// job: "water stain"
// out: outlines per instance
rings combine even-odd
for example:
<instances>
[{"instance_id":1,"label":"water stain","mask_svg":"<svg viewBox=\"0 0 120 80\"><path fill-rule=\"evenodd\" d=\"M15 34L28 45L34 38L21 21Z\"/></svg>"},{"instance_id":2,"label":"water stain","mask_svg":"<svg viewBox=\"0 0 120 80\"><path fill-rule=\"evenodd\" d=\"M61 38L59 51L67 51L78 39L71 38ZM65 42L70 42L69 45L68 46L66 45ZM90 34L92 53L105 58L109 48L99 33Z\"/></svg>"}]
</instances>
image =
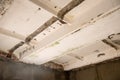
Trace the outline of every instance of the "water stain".
<instances>
[{"instance_id":1,"label":"water stain","mask_svg":"<svg viewBox=\"0 0 120 80\"><path fill-rule=\"evenodd\" d=\"M50 47L53 47L59 44L60 44L57 40L56 42L50 45Z\"/></svg>"}]
</instances>

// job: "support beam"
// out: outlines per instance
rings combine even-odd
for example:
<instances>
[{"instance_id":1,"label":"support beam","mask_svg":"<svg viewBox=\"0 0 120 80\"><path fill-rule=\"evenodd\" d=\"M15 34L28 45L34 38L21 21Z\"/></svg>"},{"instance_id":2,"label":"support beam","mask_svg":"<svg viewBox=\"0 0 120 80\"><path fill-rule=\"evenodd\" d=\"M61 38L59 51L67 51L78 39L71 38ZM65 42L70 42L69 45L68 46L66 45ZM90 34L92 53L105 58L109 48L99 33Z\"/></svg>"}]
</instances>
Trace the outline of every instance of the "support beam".
<instances>
[{"instance_id":1,"label":"support beam","mask_svg":"<svg viewBox=\"0 0 120 80\"><path fill-rule=\"evenodd\" d=\"M26 37L15 32L10 31L1 27L0 28L0 34L1 34L15 38L21 40L25 40Z\"/></svg>"},{"instance_id":2,"label":"support beam","mask_svg":"<svg viewBox=\"0 0 120 80\"><path fill-rule=\"evenodd\" d=\"M11 58L14 51L20 47L24 45L24 42L21 41L21 42L17 44L12 48L10 49L8 54L7 55L8 58Z\"/></svg>"},{"instance_id":3,"label":"support beam","mask_svg":"<svg viewBox=\"0 0 120 80\"><path fill-rule=\"evenodd\" d=\"M64 70L63 66L59 64L52 62L47 62L49 63L42 64L42 66L51 68L51 69Z\"/></svg>"},{"instance_id":4,"label":"support beam","mask_svg":"<svg viewBox=\"0 0 120 80\"><path fill-rule=\"evenodd\" d=\"M35 49L34 52L38 50L39 49L43 48L44 47L50 43L63 36L73 31L74 30L79 29L77 28L81 28L79 27L84 25L81 24L85 23L84 24L86 23L87 26L95 23L96 21L96 19L94 20L95 17L100 13L101 13L101 11L105 13L107 11L112 8L108 6L110 8L108 9L107 9L98 5L97 6L96 4L95 9L92 8L94 7L90 7L90 11L92 12L93 10L95 11L94 14L91 15L95 15L92 17L91 17L88 19L89 18L85 19L87 21L83 22L81 21L83 20L78 20L76 21L80 21L76 23L76 22L69 27L70 26L66 27L66 26L59 29L59 31L56 31L57 35L56 33L57 37L55 37L52 41L51 38L50 39L51 41L48 41L49 38L48 37L46 43L45 40L41 40L44 42L39 43ZM26 37L26 41L24 41L29 43L31 39L32 39L34 38L28 39ZM111 13L109 14L110 13L106 14L106 16L110 15L110 14L115 12L116 11L111 11L113 12L109 12ZM101 19L105 17L104 15L104 17L98 16L99 17L97 19ZM48 59L50 60L55 59L52 55L50 59ZM38 31L37 34L34 34L34 37L40 33ZM87 12L88 15L86 16L92 16L88 14L90 13L89 12ZM88 21L94 21L95 22L86 22ZM43 60L45 61L43 62L47 62L48 60ZM54 38L55 33L52 35ZM82 16L80 17L85 17L86 15ZM98 10L99 12L95 12ZM41 44L42 45L44 46L42 46L41 48ZM117 12L118 9L116 9ZM69 13L67 12L66 12L64 13ZM65 14L63 16L67 14L62 13ZM90 20L89 20L90 18L92 19ZM101 2L100 4L102 4ZM50 37L52 36L48 36ZM107 4L107 1L106 2ZM101 9L98 9L99 8ZM80 23L81 22L83 23ZM62 31L63 30L65 31ZM46 44L44 45L43 44ZM58 54L57 55L58 57Z\"/></svg>"},{"instance_id":5,"label":"support beam","mask_svg":"<svg viewBox=\"0 0 120 80\"><path fill-rule=\"evenodd\" d=\"M7 57L11 58L11 57L15 50L24 45L24 43L28 43L36 36L47 28L59 19L55 18L57 17L53 17L50 19L41 26L35 31L32 33L27 37L26 36L25 42L22 41L14 46L14 47L9 50L9 55L8 53ZM2 32L3 32L3 31L2 30Z\"/></svg>"},{"instance_id":6,"label":"support beam","mask_svg":"<svg viewBox=\"0 0 120 80\"><path fill-rule=\"evenodd\" d=\"M113 42L108 39L105 39L101 41L105 42L104 43L110 46L116 50L118 50L120 48L116 46Z\"/></svg>"},{"instance_id":7,"label":"support beam","mask_svg":"<svg viewBox=\"0 0 120 80\"><path fill-rule=\"evenodd\" d=\"M0 56L6 57L8 54L7 52L0 50ZM11 58L15 60L18 60L16 56L14 55L12 55Z\"/></svg>"},{"instance_id":8,"label":"support beam","mask_svg":"<svg viewBox=\"0 0 120 80\"><path fill-rule=\"evenodd\" d=\"M71 2L62 9L57 13L58 18L63 19L66 14L71 10L83 2L85 0L72 0Z\"/></svg>"},{"instance_id":9,"label":"support beam","mask_svg":"<svg viewBox=\"0 0 120 80\"><path fill-rule=\"evenodd\" d=\"M58 11L55 7L55 4L49 2L49 0L29 0L41 7L53 14L57 15L57 14L59 10Z\"/></svg>"},{"instance_id":10,"label":"support beam","mask_svg":"<svg viewBox=\"0 0 120 80\"><path fill-rule=\"evenodd\" d=\"M13 2L15 0L0 0L0 16L3 16L6 12Z\"/></svg>"},{"instance_id":11,"label":"support beam","mask_svg":"<svg viewBox=\"0 0 120 80\"><path fill-rule=\"evenodd\" d=\"M41 26L27 37L25 40L26 43L28 43L36 36L47 28L59 19L55 18L57 17L53 17L50 19Z\"/></svg>"},{"instance_id":12,"label":"support beam","mask_svg":"<svg viewBox=\"0 0 120 80\"><path fill-rule=\"evenodd\" d=\"M73 0L68 4L60 10L59 9L55 9L57 8L56 5L49 1L43 0L31 0L32 2L38 5L51 13L52 13L58 17L58 18L63 19L66 14L71 10L83 2L85 0Z\"/></svg>"},{"instance_id":13,"label":"support beam","mask_svg":"<svg viewBox=\"0 0 120 80\"><path fill-rule=\"evenodd\" d=\"M71 2L62 9L57 13L58 18L54 17L54 16L46 22L36 30L27 37L26 36L25 43L29 43L32 39L43 31L51 25L58 20L62 21L62 20L67 13L75 7L79 5L82 1L85 1L83 0L72 0ZM16 45L11 49L10 50L10 55L9 53L8 57L12 57L11 56L15 50L24 44L24 42L21 42ZM64 22L64 21L63 20L63 22Z\"/></svg>"},{"instance_id":14,"label":"support beam","mask_svg":"<svg viewBox=\"0 0 120 80\"><path fill-rule=\"evenodd\" d=\"M26 37L20 34L13 31L8 30L1 27L0 28L0 34L6 35L6 36L18 39L23 41L27 38ZM32 44L36 44L37 42L32 40L31 42Z\"/></svg>"},{"instance_id":15,"label":"support beam","mask_svg":"<svg viewBox=\"0 0 120 80\"><path fill-rule=\"evenodd\" d=\"M41 26L35 31L32 33L27 37L26 36L25 42L22 41L14 46L14 47L9 50L9 55L8 53L7 57L11 58L11 57L15 50L24 45L24 43L28 43L31 42L32 39L36 36L47 28L59 19L55 17L53 17L50 19Z\"/></svg>"},{"instance_id":16,"label":"support beam","mask_svg":"<svg viewBox=\"0 0 120 80\"><path fill-rule=\"evenodd\" d=\"M17 44L12 48L8 51L11 53L12 53L18 48L24 44L25 43L21 41L21 42Z\"/></svg>"},{"instance_id":17,"label":"support beam","mask_svg":"<svg viewBox=\"0 0 120 80\"><path fill-rule=\"evenodd\" d=\"M0 50L0 55L6 55L7 53L7 52Z\"/></svg>"},{"instance_id":18,"label":"support beam","mask_svg":"<svg viewBox=\"0 0 120 80\"><path fill-rule=\"evenodd\" d=\"M39 64L43 64L47 62L58 58L63 56L63 55L71 53L71 51L72 51L79 48L92 42L105 39L110 35L116 33L118 33L120 29L119 28L119 21L120 17L118 15L120 11L118 7L115 8L110 10L111 11L106 12L102 15L93 20L92 20L84 25L83 26L80 26L80 24L76 26L71 25L71 27L68 27L66 30L66 27L62 27L53 34L45 39L34 48L35 49L30 52L32 53L25 52L20 59L22 61L29 63ZM61 33L63 36L63 32L66 32L64 31L68 31L72 33L72 34L67 34L67 36L60 38ZM77 28L80 29L82 27L82 29L81 30L77 30L73 35L73 29L74 27L74 31L76 27ZM57 37L57 38L53 40L50 39L54 37L58 36ZM51 45L50 42L48 44L48 40L51 40ZM115 51L117 50L113 49L111 50ZM115 54L112 54L113 52L110 55L114 56L113 55ZM96 56L96 58L94 60L99 57ZM108 53L109 56L109 53L110 52L105 52ZM58 31L60 30L60 32ZM54 47L53 45L54 43ZM64 45L64 49L63 47ZM86 28L83 28L84 27ZM68 70L68 67L67 68Z\"/></svg>"}]
</instances>

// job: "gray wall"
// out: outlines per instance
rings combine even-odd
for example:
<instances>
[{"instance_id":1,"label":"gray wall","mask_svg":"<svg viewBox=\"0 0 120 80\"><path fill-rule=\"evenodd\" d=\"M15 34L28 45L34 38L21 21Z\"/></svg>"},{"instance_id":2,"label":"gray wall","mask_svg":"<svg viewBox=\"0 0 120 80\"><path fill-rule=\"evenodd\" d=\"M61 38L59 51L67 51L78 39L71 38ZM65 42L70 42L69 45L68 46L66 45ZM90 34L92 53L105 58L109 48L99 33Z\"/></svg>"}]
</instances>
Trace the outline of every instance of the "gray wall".
<instances>
[{"instance_id":1,"label":"gray wall","mask_svg":"<svg viewBox=\"0 0 120 80\"><path fill-rule=\"evenodd\" d=\"M0 57L0 80L65 80L65 77L64 72L60 71L58 71L50 69L40 66L26 64L12 61L13 60L6 59L2 57Z\"/></svg>"},{"instance_id":2,"label":"gray wall","mask_svg":"<svg viewBox=\"0 0 120 80\"><path fill-rule=\"evenodd\" d=\"M113 61L108 61L104 63L97 64L92 66L85 67L81 69L77 69L69 72L70 78L70 80L120 80L120 60L115 60Z\"/></svg>"},{"instance_id":3,"label":"gray wall","mask_svg":"<svg viewBox=\"0 0 120 80\"><path fill-rule=\"evenodd\" d=\"M111 61L108 61L104 63L100 63L92 66L88 66L83 68L77 69L70 71L67 72L59 71L54 70L50 69L40 66L32 65L16 62L0 57L0 80L120 80L120 59Z\"/></svg>"}]
</instances>

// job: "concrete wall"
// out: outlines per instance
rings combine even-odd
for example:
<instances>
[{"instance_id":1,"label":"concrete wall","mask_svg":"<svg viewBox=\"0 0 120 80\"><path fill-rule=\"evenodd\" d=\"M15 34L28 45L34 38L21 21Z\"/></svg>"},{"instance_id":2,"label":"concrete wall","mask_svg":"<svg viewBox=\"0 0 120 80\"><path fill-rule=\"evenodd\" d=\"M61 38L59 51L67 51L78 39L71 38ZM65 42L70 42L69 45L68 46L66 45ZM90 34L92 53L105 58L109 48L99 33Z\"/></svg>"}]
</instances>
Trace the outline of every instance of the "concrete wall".
<instances>
[{"instance_id":1,"label":"concrete wall","mask_svg":"<svg viewBox=\"0 0 120 80\"><path fill-rule=\"evenodd\" d=\"M103 63L97 64L93 66L89 66L85 68L79 69L73 70L75 71L70 71L69 76L70 74L70 80L120 80L120 59L116 60Z\"/></svg>"},{"instance_id":2,"label":"concrete wall","mask_svg":"<svg viewBox=\"0 0 120 80\"><path fill-rule=\"evenodd\" d=\"M0 57L0 80L65 80L65 77L64 72L60 71L58 71L46 68L42 66L31 65L17 62L11 61L13 60L6 59L2 57Z\"/></svg>"},{"instance_id":3,"label":"concrete wall","mask_svg":"<svg viewBox=\"0 0 120 80\"><path fill-rule=\"evenodd\" d=\"M17 62L11 61L13 60L6 59L2 57L0 57L0 80L120 80L120 59L116 59L111 61L103 62L105 63L100 63L95 65L84 67L85 68L75 69L67 72L59 71L55 70L43 67L44 66L39 66L27 64Z\"/></svg>"}]
</instances>

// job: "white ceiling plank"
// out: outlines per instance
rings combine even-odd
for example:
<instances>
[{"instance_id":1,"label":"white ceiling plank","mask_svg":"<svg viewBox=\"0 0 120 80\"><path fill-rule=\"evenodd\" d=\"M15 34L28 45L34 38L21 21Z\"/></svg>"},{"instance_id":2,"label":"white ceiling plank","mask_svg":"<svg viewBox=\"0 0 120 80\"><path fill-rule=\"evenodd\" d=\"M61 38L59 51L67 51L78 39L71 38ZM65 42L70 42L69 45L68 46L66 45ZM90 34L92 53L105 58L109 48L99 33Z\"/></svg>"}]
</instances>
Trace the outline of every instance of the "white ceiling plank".
<instances>
[{"instance_id":1,"label":"white ceiling plank","mask_svg":"<svg viewBox=\"0 0 120 80\"><path fill-rule=\"evenodd\" d=\"M106 60L113 59L117 57L120 57L120 56L117 55L120 54L120 51L117 51L113 49L109 49L105 51L102 52L106 54L105 55L98 57L97 58L98 54L99 53L89 55L84 57L84 60L82 61L78 60L80 61L74 61L74 63L71 63L64 66L64 70L67 70L65 71L69 70L82 67L89 65L95 64Z\"/></svg>"},{"instance_id":2,"label":"white ceiling plank","mask_svg":"<svg viewBox=\"0 0 120 80\"><path fill-rule=\"evenodd\" d=\"M30 34L38 28L49 19L53 16L53 15L40 7L36 5L28 0L20 1L22 0L15 0L9 9L9 11L8 9L6 13L0 20L0 25L1 25L0 27L4 27L3 28L8 30L11 31L15 32L24 36L28 36Z\"/></svg>"},{"instance_id":3,"label":"white ceiling plank","mask_svg":"<svg viewBox=\"0 0 120 80\"><path fill-rule=\"evenodd\" d=\"M14 38L1 34L0 35L0 50L2 50L6 52L8 52L9 48L10 49L15 45L21 41L21 40Z\"/></svg>"},{"instance_id":4,"label":"white ceiling plank","mask_svg":"<svg viewBox=\"0 0 120 80\"><path fill-rule=\"evenodd\" d=\"M82 67L88 65L93 64L104 61L104 60L111 59L117 57L118 57L117 51L119 54L119 50L114 49L114 48L109 45L108 45L101 41L95 41L97 42L93 41L95 42L82 46L84 47L79 48L69 52L67 55L69 55L69 56L77 58L77 60L73 59L72 59L69 57L67 57L63 56L52 61L54 62L58 62L58 64L62 64L63 65L65 70L70 70L75 68ZM65 63L62 62L65 61Z\"/></svg>"},{"instance_id":5,"label":"white ceiling plank","mask_svg":"<svg viewBox=\"0 0 120 80\"><path fill-rule=\"evenodd\" d=\"M96 0L98 1L94 0L86 0L81 3L81 4L74 8L69 12L65 15L64 20L68 22L74 24L72 23L77 24L81 23L82 24L89 21L91 19L98 16L99 15L100 15L114 7L118 6L120 3L120 1L118 0ZM66 1L60 0L55 1L57 0L30 0L33 2L40 6L41 6L50 12L56 15L57 15L58 12L66 5L72 1L73 0L64 0ZM57 5L57 9L56 7ZM78 22L79 21L81 22Z\"/></svg>"},{"instance_id":6,"label":"white ceiling plank","mask_svg":"<svg viewBox=\"0 0 120 80\"><path fill-rule=\"evenodd\" d=\"M85 1L73 9L65 15L64 20L72 24L77 24L75 25L84 24L92 19L101 15L115 7L120 5L120 0L96 0L98 1L94 0L85 0Z\"/></svg>"},{"instance_id":7,"label":"white ceiling plank","mask_svg":"<svg viewBox=\"0 0 120 80\"><path fill-rule=\"evenodd\" d=\"M1 27L0 28L0 33L4 35L12 37L17 39L24 40L25 40L26 37L17 33L16 34L13 30L13 32L8 30Z\"/></svg>"},{"instance_id":8,"label":"white ceiling plank","mask_svg":"<svg viewBox=\"0 0 120 80\"><path fill-rule=\"evenodd\" d=\"M84 25L79 24L79 27L78 25L73 27L73 25L66 24L61 26L53 32L47 35L43 36L41 40L40 39L40 38L37 38L40 40L38 44L36 46L35 50L33 50L33 52L39 49L40 49L40 50L44 48L48 45L52 43L53 43L58 40L58 41L65 37L66 36L72 35L71 34L73 30L73 32L77 30L75 29L81 29L82 26L82 28L92 25L95 21L99 20L99 18L102 19L101 21L105 18L103 17L98 17L98 19L97 19L93 21L90 22L92 23L89 22ZM110 31L106 32L106 35L110 34L115 33L116 30L119 32L119 28L116 26L116 27L115 29L114 27L115 31L113 29L110 33L108 32ZM101 33L100 31L104 30L105 29L99 26L99 29L95 30L97 29L93 27L92 30L93 28L93 33L94 31L98 33L97 30ZM105 15L106 15L119 8L119 6L105 13ZM110 25L106 23L105 25L104 22L99 23L104 25L102 25L100 26L107 25L109 26ZM115 26L116 25L120 25L117 23L117 22L113 24L111 24ZM85 34L87 30L89 30L90 28L89 26L86 30L85 28L86 31L83 33ZM119 12L115 14L118 14L119 17ZM113 14L112 19L114 16ZM85 41L84 38L83 41ZM115 21L110 21L113 22ZM107 19L106 21L108 21ZM83 36L82 34L81 36ZM99 30L100 29L102 30ZM39 37L39 34L38 36Z\"/></svg>"},{"instance_id":9,"label":"white ceiling plank","mask_svg":"<svg viewBox=\"0 0 120 80\"><path fill-rule=\"evenodd\" d=\"M46 10L50 12L55 15L57 15L58 12L71 1L73 0L29 0L36 4L40 6L41 7L42 7Z\"/></svg>"},{"instance_id":10,"label":"white ceiling plank","mask_svg":"<svg viewBox=\"0 0 120 80\"><path fill-rule=\"evenodd\" d=\"M31 63L39 65L43 64L50 61L63 65L65 70L69 70L87 65L96 63L109 59L114 58L119 56L120 54L119 50L117 51L112 47L100 41L106 38L107 40L109 35L114 34L120 33L120 4L120 0L85 0L85 1L73 9L65 15L64 20L68 22L64 25L61 21L57 21L50 26L34 38L30 44L25 44L21 47L17 49L14 53L19 59L21 61L27 63ZM36 0L40 2L40 7L29 0L14 0L13 4L11 6L6 12L0 19L0 46L0 50L6 51L6 52L21 41L21 40L24 41L27 36L32 33L47 21L53 16L57 15L58 12L72 0ZM113 41L120 38L117 37L112 39L114 40ZM118 42L118 44L115 44L120 47ZM96 50L99 49L99 51Z\"/></svg>"},{"instance_id":11,"label":"white ceiling plank","mask_svg":"<svg viewBox=\"0 0 120 80\"><path fill-rule=\"evenodd\" d=\"M119 14L120 16L120 10L117 10L117 11L109 15L108 15L105 17L98 20L94 23L87 26L81 30L64 38L57 41L52 44L45 47L41 51L41 49L34 51L30 54L21 58L21 62L22 61L29 63L42 64L47 62L58 58L68 53L68 52L73 50L77 48L78 47L82 46L91 42L93 42L99 40L105 39L110 35L115 33L119 33L120 31L120 26L119 28L120 23L119 22L120 18Z\"/></svg>"}]
</instances>

